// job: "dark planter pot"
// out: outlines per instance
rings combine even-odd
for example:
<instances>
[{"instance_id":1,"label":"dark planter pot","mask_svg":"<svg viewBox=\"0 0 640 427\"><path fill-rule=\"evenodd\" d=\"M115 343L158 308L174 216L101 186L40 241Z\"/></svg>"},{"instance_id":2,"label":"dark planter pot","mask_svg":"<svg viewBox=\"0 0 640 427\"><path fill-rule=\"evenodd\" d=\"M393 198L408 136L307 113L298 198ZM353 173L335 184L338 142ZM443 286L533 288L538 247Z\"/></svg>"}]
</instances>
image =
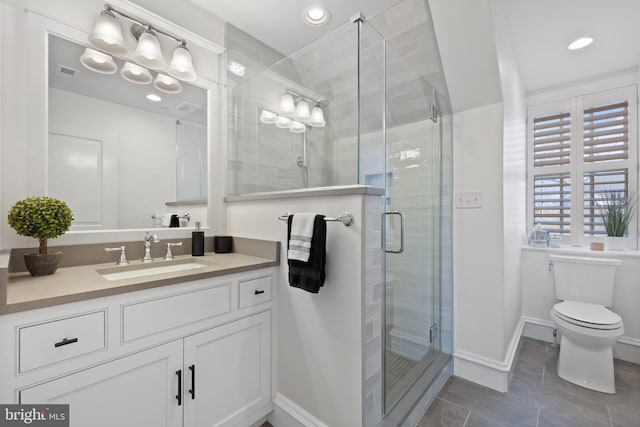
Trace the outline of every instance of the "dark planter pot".
<instances>
[{"instance_id":1,"label":"dark planter pot","mask_svg":"<svg viewBox=\"0 0 640 427\"><path fill-rule=\"evenodd\" d=\"M32 276L52 275L57 269L63 252L56 252L42 255L37 253L24 254L24 261L27 269Z\"/></svg>"}]
</instances>

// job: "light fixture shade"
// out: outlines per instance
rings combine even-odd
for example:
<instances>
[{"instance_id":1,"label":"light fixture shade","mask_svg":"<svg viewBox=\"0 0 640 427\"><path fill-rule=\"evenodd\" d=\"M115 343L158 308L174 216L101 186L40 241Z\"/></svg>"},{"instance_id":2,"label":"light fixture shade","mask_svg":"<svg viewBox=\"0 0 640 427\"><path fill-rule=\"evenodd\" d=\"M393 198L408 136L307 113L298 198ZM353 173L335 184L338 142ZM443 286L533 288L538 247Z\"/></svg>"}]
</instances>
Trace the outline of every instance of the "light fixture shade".
<instances>
[{"instance_id":1,"label":"light fixture shade","mask_svg":"<svg viewBox=\"0 0 640 427\"><path fill-rule=\"evenodd\" d=\"M193 66L192 59L189 51L185 45L181 44L174 50L171 62L168 71L174 77L184 81L192 81L196 80L197 76Z\"/></svg>"},{"instance_id":2,"label":"light fixture shade","mask_svg":"<svg viewBox=\"0 0 640 427\"><path fill-rule=\"evenodd\" d=\"M156 36L151 31L146 30L139 36L138 44L133 56L134 60L143 66L156 69L163 69L166 67L166 63L162 54L158 40Z\"/></svg>"},{"instance_id":3,"label":"light fixture shade","mask_svg":"<svg viewBox=\"0 0 640 427\"><path fill-rule=\"evenodd\" d=\"M306 125L303 123L293 120L290 125L289 130L294 133L304 133L306 130Z\"/></svg>"},{"instance_id":4,"label":"light fixture shade","mask_svg":"<svg viewBox=\"0 0 640 427\"><path fill-rule=\"evenodd\" d=\"M280 114L293 114L295 111L295 104L293 98L291 94L286 93L281 97L279 109Z\"/></svg>"},{"instance_id":5,"label":"light fixture shade","mask_svg":"<svg viewBox=\"0 0 640 427\"><path fill-rule=\"evenodd\" d=\"M137 84L149 84L153 79L151 74L149 70L133 63L126 62L121 71L121 76L128 81Z\"/></svg>"},{"instance_id":6,"label":"light fixture shade","mask_svg":"<svg viewBox=\"0 0 640 427\"><path fill-rule=\"evenodd\" d=\"M117 19L113 13L105 9L96 20L93 31L88 38L92 45L107 52L120 55L126 53L128 49L125 43L121 27Z\"/></svg>"},{"instance_id":7,"label":"light fixture shade","mask_svg":"<svg viewBox=\"0 0 640 427\"><path fill-rule=\"evenodd\" d=\"M87 68L93 71L104 74L111 74L117 72L117 66L111 56L102 52L90 48L86 48L84 52L80 57L80 62Z\"/></svg>"},{"instance_id":8,"label":"light fixture shade","mask_svg":"<svg viewBox=\"0 0 640 427\"><path fill-rule=\"evenodd\" d=\"M156 78L153 83L156 88L161 91L167 93L177 93L181 92L182 88L179 81L172 77L159 73L158 73Z\"/></svg>"},{"instance_id":9,"label":"light fixture shade","mask_svg":"<svg viewBox=\"0 0 640 427\"><path fill-rule=\"evenodd\" d=\"M259 118L260 122L267 124L272 124L276 123L278 116L274 113L268 110L263 109L261 113Z\"/></svg>"},{"instance_id":10,"label":"light fixture shade","mask_svg":"<svg viewBox=\"0 0 640 427\"><path fill-rule=\"evenodd\" d=\"M315 127L320 128L325 126L326 124L324 117L323 110L319 107L317 106L312 109L309 121L309 124L313 127Z\"/></svg>"},{"instance_id":11,"label":"light fixture shade","mask_svg":"<svg viewBox=\"0 0 640 427\"><path fill-rule=\"evenodd\" d=\"M299 121L303 122L307 122L310 118L310 114L309 103L303 100L300 100L296 105L294 118Z\"/></svg>"},{"instance_id":12,"label":"light fixture shade","mask_svg":"<svg viewBox=\"0 0 640 427\"><path fill-rule=\"evenodd\" d=\"M292 120L284 116L278 116L276 121L275 124L278 128L289 128L291 124Z\"/></svg>"}]
</instances>

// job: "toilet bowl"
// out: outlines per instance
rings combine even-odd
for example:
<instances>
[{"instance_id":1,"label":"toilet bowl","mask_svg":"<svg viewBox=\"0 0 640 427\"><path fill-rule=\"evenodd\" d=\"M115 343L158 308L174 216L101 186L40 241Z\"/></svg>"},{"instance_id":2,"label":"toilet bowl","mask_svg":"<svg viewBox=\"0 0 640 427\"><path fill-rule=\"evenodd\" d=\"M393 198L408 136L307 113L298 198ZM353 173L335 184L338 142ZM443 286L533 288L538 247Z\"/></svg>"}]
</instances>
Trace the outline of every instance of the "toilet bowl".
<instances>
[{"instance_id":1,"label":"toilet bowl","mask_svg":"<svg viewBox=\"0 0 640 427\"><path fill-rule=\"evenodd\" d=\"M612 348L614 344L624 333L624 325L621 317L607 308L613 305L615 269L622 264L619 259L576 257L550 254L549 259L553 266L556 298L563 301L553 305L550 316L561 336L560 351L557 368L558 376L567 381L586 388L605 393L615 394L614 364Z\"/></svg>"},{"instance_id":2,"label":"toilet bowl","mask_svg":"<svg viewBox=\"0 0 640 427\"><path fill-rule=\"evenodd\" d=\"M624 333L624 327L621 317L615 313L600 305L570 301L565 301L555 305L551 312L551 317L561 335L560 352L557 369L559 377L574 384L590 389L606 393L615 394L615 388L612 346Z\"/></svg>"}]
</instances>

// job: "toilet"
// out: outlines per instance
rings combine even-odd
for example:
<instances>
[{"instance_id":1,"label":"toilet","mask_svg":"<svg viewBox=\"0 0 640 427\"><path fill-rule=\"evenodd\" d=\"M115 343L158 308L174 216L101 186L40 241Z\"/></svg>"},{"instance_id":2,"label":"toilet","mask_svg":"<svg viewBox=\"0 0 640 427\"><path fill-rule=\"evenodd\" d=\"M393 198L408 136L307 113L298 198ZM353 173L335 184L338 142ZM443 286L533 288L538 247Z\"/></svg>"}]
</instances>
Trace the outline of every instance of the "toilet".
<instances>
[{"instance_id":1,"label":"toilet","mask_svg":"<svg viewBox=\"0 0 640 427\"><path fill-rule=\"evenodd\" d=\"M560 378L588 389L611 394L615 394L615 385L612 346L624 333L624 326L621 316L606 308L613 305L615 271L621 263L620 259L593 258L573 256L550 255L549 259L553 267L556 297L563 301L554 305L551 311L551 318L561 335L560 350L557 371Z\"/></svg>"}]
</instances>

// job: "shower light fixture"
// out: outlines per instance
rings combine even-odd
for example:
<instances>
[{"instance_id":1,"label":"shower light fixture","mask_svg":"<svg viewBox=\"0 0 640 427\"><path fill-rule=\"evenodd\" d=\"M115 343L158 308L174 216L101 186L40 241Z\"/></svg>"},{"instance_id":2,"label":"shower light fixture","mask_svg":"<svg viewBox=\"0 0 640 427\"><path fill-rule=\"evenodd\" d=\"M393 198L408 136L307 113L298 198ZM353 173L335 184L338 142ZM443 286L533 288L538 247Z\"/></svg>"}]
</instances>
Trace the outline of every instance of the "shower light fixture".
<instances>
[{"instance_id":1,"label":"shower light fixture","mask_svg":"<svg viewBox=\"0 0 640 427\"><path fill-rule=\"evenodd\" d=\"M130 29L131 34L138 42L132 57L139 64L146 67L162 71L166 69L171 76L186 81L193 81L197 79L191 55L186 45L186 41L142 22L116 9L106 3L104 9L96 20L93 31L88 38L91 44L100 50L114 54L126 54L128 50L123 37L122 28L116 16L124 17L132 22ZM173 52L171 63L167 66L157 37L158 33L179 43Z\"/></svg>"},{"instance_id":2,"label":"shower light fixture","mask_svg":"<svg viewBox=\"0 0 640 427\"><path fill-rule=\"evenodd\" d=\"M331 16L328 10L321 6L317 5L313 5L308 7L303 10L302 14L302 18L304 22L310 25L315 26L326 25L329 21Z\"/></svg>"},{"instance_id":3,"label":"shower light fixture","mask_svg":"<svg viewBox=\"0 0 640 427\"><path fill-rule=\"evenodd\" d=\"M117 66L111 56L102 52L87 47L79 59L82 65L91 70L103 74L114 74L117 70Z\"/></svg>"},{"instance_id":4,"label":"shower light fixture","mask_svg":"<svg viewBox=\"0 0 640 427\"><path fill-rule=\"evenodd\" d=\"M135 64L126 61L121 71L121 76L128 81L133 83L140 84L146 84L150 83L153 79L151 74L148 69Z\"/></svg>"}]
</instances>

